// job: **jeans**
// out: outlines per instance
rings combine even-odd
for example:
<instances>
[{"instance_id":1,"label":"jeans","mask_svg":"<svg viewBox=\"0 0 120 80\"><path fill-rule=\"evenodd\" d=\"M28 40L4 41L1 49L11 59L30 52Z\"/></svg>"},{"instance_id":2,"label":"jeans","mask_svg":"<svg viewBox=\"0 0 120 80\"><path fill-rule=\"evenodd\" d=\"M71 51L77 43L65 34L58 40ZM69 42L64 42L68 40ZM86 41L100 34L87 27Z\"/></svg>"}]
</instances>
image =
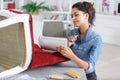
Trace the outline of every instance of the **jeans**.
<instances>
[{"instance_id":1,"label":"jeans","mask_svg":"<svg viewBox=\"0 0 120 80\"><path fill-rule=\"evenodd\" d=\"M86 73L87 80L97 80L97 77L95 71L91 72L93 73L87 74Z\"/></svg>"}]
</instances>

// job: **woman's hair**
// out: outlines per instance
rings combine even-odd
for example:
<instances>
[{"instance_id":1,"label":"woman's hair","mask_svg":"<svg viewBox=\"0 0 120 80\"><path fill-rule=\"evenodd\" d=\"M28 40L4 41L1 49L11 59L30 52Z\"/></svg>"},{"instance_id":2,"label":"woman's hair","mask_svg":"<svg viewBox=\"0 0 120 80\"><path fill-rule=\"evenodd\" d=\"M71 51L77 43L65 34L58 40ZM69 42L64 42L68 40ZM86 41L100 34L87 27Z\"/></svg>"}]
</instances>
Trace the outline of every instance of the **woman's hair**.
<instances>
[{"instance_id":1,"label":"woman's hair","mask_svg":"<svg viewBox=\"0 0 120 80\"><path fill-rule=\"evenodd\" d=\"M90 25L94 25L94 22L93 24L95 17L95 10L93 6L94 5L89 2L79 2L75 3L72 7L73 8L77 8L79 10L89 14L89 16L88 20L90 24Z\"/></svg>"}]
</instances>

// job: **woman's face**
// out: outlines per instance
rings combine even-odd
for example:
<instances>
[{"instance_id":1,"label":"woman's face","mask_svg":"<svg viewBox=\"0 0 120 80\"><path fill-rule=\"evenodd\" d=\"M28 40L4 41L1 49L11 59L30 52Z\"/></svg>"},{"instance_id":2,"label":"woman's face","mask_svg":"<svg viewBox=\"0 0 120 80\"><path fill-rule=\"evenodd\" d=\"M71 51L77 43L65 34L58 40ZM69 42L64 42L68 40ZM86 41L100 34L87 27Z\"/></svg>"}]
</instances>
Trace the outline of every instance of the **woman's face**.
<instances>
[{"instance_id":1,"label":"woman's face","mask_svg":"<svg viewBox=\"0 0 120 80\"><path fill-rule=\"evenodd\" d=\"M71 12L71 16L75 27L76 26L79 27L85 24L86 22L87 21L88 21L87 13L84 13L84 12L77 9L78 8L73 8Z\"/></svg>"}]
</instances>

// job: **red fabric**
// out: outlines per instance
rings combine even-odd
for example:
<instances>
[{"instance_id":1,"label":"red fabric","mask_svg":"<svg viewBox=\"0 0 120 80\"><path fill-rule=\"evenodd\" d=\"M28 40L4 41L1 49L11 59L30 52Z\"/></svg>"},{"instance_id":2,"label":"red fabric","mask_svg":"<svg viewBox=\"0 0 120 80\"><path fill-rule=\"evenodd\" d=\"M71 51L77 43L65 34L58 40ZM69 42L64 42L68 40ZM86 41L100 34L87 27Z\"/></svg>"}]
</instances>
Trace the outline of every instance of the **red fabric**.
<instances>
[{"instance_id":1,"label":"red fabric","mask_svg":"<svg viewBox=\"0 0 120 80\"><path fill-rule=\"evenodd\" d=\"M34 47L35 45L35 51L33 55L32 56L32 60L30 65L29 68L33 68L43 66L55 64L61 62L68 60L68 59L63 57L60 53L56 52L53 53L42 50L39 46L35 44Z\"/></svg>"},{"instance_id":2,"label":"red fabric","mask_svg":"<svg viewBox=\"0 0 120 80\"><path fill-rule=\"evenodd\" d=\"M68 59L64 57L59 53L57 52L53 52L55 53L48 52L42 49L36 44L34 42L33 30L33 26L32 15L30 14L29 13L30 17L30 29L31 33L32 47L32 58L31 62L29 66L29 69L38 67L43 66L50 65L58 63L65 61L69 60ZM19 11L13 10L9 10L15 13L22 14L26 14L24 13Z\"/></svg>"}]
</instances>

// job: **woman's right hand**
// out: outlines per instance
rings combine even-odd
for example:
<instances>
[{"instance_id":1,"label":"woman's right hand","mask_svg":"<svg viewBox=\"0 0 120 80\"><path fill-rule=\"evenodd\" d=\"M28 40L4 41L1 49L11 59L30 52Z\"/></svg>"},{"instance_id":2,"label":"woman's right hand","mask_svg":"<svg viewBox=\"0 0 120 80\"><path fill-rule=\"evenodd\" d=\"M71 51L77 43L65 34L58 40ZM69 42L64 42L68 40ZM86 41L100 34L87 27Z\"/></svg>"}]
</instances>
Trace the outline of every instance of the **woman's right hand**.
<instances>
[{"instance_id":1,"label":"woman's right hand","mask_svg":"<svg viewBox=\"0 0 120 80\"><path fill-rule=\"evenodd\" d=\"M68 42L68 46L70 47L77 39L77 35L73 35L69 37Z\"/></svg>"}]
</instances>

